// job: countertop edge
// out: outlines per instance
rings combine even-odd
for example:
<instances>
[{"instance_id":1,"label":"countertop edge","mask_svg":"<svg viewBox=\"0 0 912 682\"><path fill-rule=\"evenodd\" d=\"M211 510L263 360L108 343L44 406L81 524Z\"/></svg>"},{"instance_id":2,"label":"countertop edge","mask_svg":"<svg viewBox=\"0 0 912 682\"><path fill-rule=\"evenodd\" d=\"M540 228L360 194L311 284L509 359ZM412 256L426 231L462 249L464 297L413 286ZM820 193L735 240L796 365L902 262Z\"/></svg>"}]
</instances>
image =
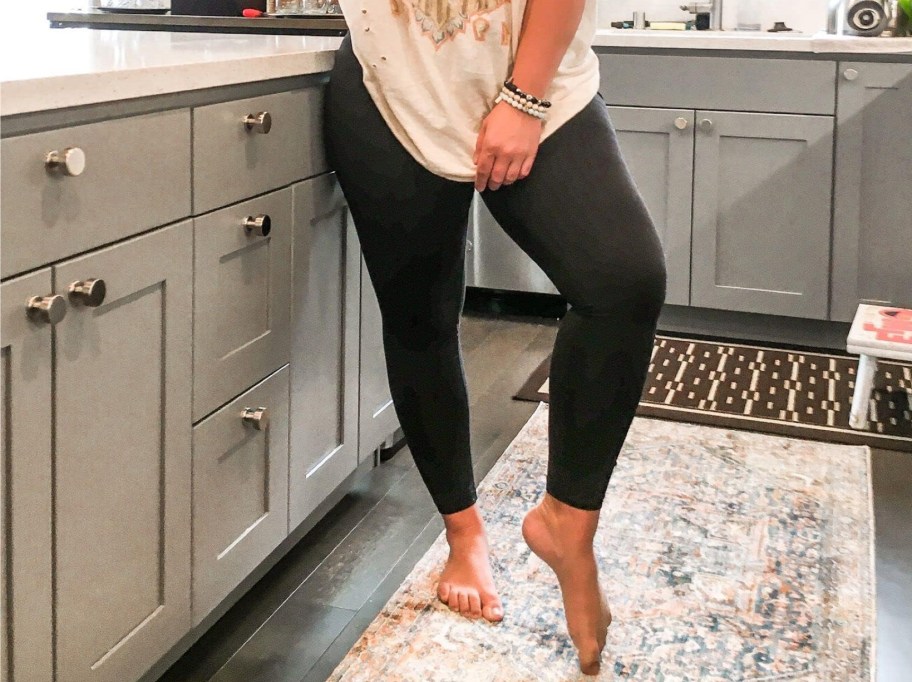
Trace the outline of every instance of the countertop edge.
<instances>
[{"instance_id":1,"label":"countertop edge","mask_svg":"<svg viewBox=\"0 0 912 682\"><path fill-rule=\"evenodd\" d=\"M56 76L3 82L0 103L0 116L4 117L64 109L86 105L111 103L126 100L256 82L264 79L264 72L268 73L268 80L329 72L333 66L335 50L311 50L302 53L227 60L216 62L151 67L138 71L110 72ZM47 106L48 92L53 92L55 101L64 102L58 106ZM174 79L175 68L181 70L181 79ZM102 82L105 95L98 96Z\"/></svg>"}]
</instances>

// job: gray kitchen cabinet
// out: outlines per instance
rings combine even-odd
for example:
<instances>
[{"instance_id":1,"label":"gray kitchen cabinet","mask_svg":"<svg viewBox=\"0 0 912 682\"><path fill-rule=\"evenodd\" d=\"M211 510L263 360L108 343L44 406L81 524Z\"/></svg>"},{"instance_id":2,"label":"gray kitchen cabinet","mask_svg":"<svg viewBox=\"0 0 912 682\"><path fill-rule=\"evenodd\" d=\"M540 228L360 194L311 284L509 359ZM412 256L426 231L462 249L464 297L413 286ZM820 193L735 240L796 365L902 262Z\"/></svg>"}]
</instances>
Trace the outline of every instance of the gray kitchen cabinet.
<instances>
[{"instance_id":1,"label":"gray kitchen cabinet","mask_svg":"<svg viewBox=\"0 0 912 682\"><path fill-rule=\"evenodd\" d=\"M137 679L190 629L191 377L192 225L188 220L61 263L54 268L55 291L69 299L67 316L56 325L54 417L55 425L54 513L55 549L56 677L57 682L120 682ZM106 292L102 299L97 288L78 300L68 293L70 284L92 279L104 281Z\"/></svg>"},{"instance_id":2,"label":"gray kitchen cabinet","mask_svg":"<svg viewBox=\"0 0 912 682\"><path fill-rule=\"evenodd\" d=\"M666 304L688 305L690 296L691 227L692 182L694 147L694 110L650 109L623 107L609 107L608 111L617 132L619 144L624 158L657 228L664 250L668 277Z\"/></svg>"},{"instance_id":3,"label":"gray kitchen cabinet","mask_svg":"<svg viewBox=\"0 0 912 682\"><path fill-rule=\"evenodd\" d=\"M191 215L190 176L190 110L182 109L122 118L4 138L0 144L3 185L3 199L0 216L3 228L0 238L0 274L4 278ZM48 154L56 151L58 163L48 163Z\"/></svg>"},{"instance_id":4,"label":"gray kitchen cabinet","mask_svg":"<svg viewBox=\"0 0 912 682\"><path fill-rule=\"evenodd\" d=\"M382 320L377 297L362 255L361 261L360 309L361 313L359 372L359 462L365 461L388 436L399 428L399 422L392 399L389 385L382 333Z\"/></svg>"},{"instance_id":5,"label":"gray kitchen cabinet","mask_svg":"<svg viewBox=\"0 0 912 682\"><path fill-rule=\"evenodd\" d=\"M194 219L194 361L193 421L197 421L289 361L291 236L292 228L292 193L290 187Z\"/></svg>"},{"instance_id":6,"label":"gray kitchen cabinet","mask_svg":"<svg viewBox=\"0 0 912 682\"><path fill-rule=\"evenodd\" d=\"M292 241L292 308L289 477L289 528L293 529L305 520L330 493L358 466L359 313L361 260L355 229L335 174L326 174L294 185L294 229Z\"/></svg>"},{"instance_id":7,"label":"gray kitchen cabinet","mask_svg":"<svg viewBox=\"0 0 912 682\"><path fill-rule=\"evenodd\" d=\"M832 117L771 114L698 111L694 169L694 199L691 280L691 306L820 319L826 319L828 312L833 126Z\"/></svg>"},{"instance_id":8,"label":"gray kitchen cabinet","mask_svg":"<svg viewBox=\"0 0 912 682\"><path fill-rule=\"evenodd\" d=\"M831 320L851 322L859 303L912 307L912 136L908 133L912 107L912 64L864 63L840 63L838 98L833 241L833 263Z\"/></svg>"},{"instance_id":9,"label":"gray kitchen cabinet","mask_svg":"<svg viewBox=\"0 0 912 682\"><path fill-rule=\"evenodd\" d=\"M193 428L193 624L198 624L278 546L287 534L288 476L288 425L289 373L286 365Z\"/></svg>"},{"instance_id":10,"label":"gray kitchen cabinet","mask_svg":"<svg viewBox=\"0 0 912 682\"><path fill-rule=\"evenodd\" d=\"M316 86L303 89L196 107L193 114L193 192L194 210L197 214L283 186L326 170L322 136L323 87Z\"/></svg>"},{"instance_id":11,"label":"gray kitchen cabinet","mask_svg":"<svg viewBox=\"0 0 912 682\"><path fill-rule=\"evenodd\" d=\"M34 321L27 316L27 301L34 296L52 296L51 269L42 270L5 282L0 287L0 396L2 436L0 441L0 612L2 619L0 634L0 677L10 682L51 682L53 673L52 646L52 431L51 411L52 367L52 331L50 322Z\"/></svg>"}]
</instances>

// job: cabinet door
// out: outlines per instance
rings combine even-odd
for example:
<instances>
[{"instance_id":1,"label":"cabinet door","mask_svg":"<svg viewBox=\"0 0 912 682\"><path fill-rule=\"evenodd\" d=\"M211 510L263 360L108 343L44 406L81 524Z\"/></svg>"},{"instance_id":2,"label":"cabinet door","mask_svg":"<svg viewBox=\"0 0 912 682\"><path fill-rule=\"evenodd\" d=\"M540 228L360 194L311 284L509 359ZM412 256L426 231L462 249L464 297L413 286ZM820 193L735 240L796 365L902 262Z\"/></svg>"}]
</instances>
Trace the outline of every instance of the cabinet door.
<instances>
[{"instance_id":1,"label":"cabinet door","mask_svg":"<svg viewBox=\"0 0 912 682\"><path fill-rule=\"evenodd\" d=\"M912 307L912 158L912 135L908 134L912 107L912 64L841 63L839 73L834 220L832 302L831 320L852 321L859 302Z\"/></svg>"},{"instance_id":2,"label":"cabinet door","mask_svg":"<svg viewBox=\"0 0 912 682\"><path fill-rule=\"evenodd\" d=\"M292 214L292 191L288 188L220 210L194 220L194 360L193 421L197 421L288 362L289 345L290 282ZM249 218L259 225L249 229L245 225Z\"/></svg>"},{"instance_id":3,"label":"cabinet door","mask_svg":"<svg viewBox=\"0 0 912 682\"><path fill-rule=\"evenodd\" d=\"M697 115L694 187L694 215L691 283L691 302L693 306L820 319L827 318L830 244L833 117L699 111Z\"/></svg>"},{"instance_id":4,"label":"cabinet door","mask_svg":"<svg viewBox=\"0 0 912 682\"><path fill-rule=\"evenodd\" d=\"M190 629L191 336L192 226L189 220L57 265L54 287L65 296L71 283L97 277L105 282L107 295L98 307L74 304L56 328L55 495L57 681L62 682L122 682L136 679Z\"/></svg>"},{"instance_id":5,"label":"cabinet door","mask_svg":"<svg viewBox=\"0 0 912 682\"><path fill-rule=\"evenodd\" d=\"M279 545L287 534L288 432L288 370L286 366L249 390L196 426L193 431L193 618L195 626L214 608Z\"/></svg>"},{"instance_id":6,"label":"cabinet door","mask_svg":"<svg viewBox=\"0 0 912 682\"><path fill-rule=\"evenodd\" d=\"M289 522L291 528L297 527L356 467L358 459L358 377L360 272L361 258L352 221L334 174L328 174L294 185L294 203L291 382L290 411Z\"/></svg>"},{"instance_id":7,"label":"cabinet door","mask_svg":"<svg viewBox=\"0 0 912 682\"><path fill-rule=\"evenodd\" d=\"M382 334L382 321L378 299L362 256L361 261L361 308L360 349L359 462L369 458L373 451L399 427L399 421L391 397Z\"/></svg>"},{"instance_id":8,"label":"cabinet door","mask_svg":"<svg viewBox=\"0 0 912 682\"><path fill-rule=\"evenodd\" d=\"M623 156L653 218L664 248L668 278L666 304L688 305L690 293L691 221L694 135L693 130L694 114L693 110L646 109L622 107L609 107L609 113L616 129Z\"/></svg>"},{"instance_id":9,"label":"cabinet door","mask_svg":"<svg viewBox=\"0 0 912 682\"><path fill-rule=\"evenodd\" d=\"M46 269L3 283L0 289L0 369L0 403L2 407L0 445L0 573L0 611L3 619L0 634L0 677L11 682L49 682L52 678L52 527L51 381L52 335L51 324L31 321L26 315L26 301L33 296L49 296L52 292L51 270Z\"/></svg>"}]
</instances>

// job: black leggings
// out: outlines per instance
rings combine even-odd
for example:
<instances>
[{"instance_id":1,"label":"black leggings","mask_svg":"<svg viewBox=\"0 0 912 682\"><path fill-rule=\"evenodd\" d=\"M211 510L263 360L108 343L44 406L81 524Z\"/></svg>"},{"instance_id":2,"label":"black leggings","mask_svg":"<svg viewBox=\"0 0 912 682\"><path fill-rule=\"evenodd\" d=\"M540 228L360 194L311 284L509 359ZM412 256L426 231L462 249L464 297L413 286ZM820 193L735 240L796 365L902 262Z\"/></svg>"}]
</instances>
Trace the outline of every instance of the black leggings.
<instances>
[{"instance_id":1,"label":"black leggings","mask_svg":"<svg viewBox=\"0 0 912 682\"><path fill-rule=\"evenodd\" d=\"M544 271L570 305L557 333L550 370L549 453L547 491L560 501L580 509L598 510L643 390L654 341L656 323L667 291L663 251L655 227L624 163L603 99L596 97L583 110L542 142L529 177L495 191L486 190L480 195L501 227ZM441 178L417 163L392 134L363 85L361 68L347 36L337 54L326 97L325 136L328 157L350 207L365 262L379 302L389 383L396 413L420 474L441 514L460 512L477 501L470 448L469 407L458 329L465 296L464 265L468 216L474 184Z\"/></svg>"}]
</instances>

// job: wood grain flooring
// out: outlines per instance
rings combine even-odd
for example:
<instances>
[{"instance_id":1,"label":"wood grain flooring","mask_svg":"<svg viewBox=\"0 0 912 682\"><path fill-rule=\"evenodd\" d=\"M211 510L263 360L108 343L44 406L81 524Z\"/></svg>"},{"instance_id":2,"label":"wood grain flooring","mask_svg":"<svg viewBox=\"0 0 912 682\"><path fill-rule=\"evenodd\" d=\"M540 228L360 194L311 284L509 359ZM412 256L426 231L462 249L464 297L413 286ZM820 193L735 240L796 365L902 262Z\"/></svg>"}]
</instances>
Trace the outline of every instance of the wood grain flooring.
<instances>
[{"instance_id":1,"label":"wood grain flooring","mask_svg":"<svg viewBox=\"0 0 912 682\"><path fill-rule=\"evenodd\" d=\"M358 476L352 491L161 678L162 682L324 682L444 527L405 447L389 461ZM510 398L532 372L551 351L559 322L556 318L527 317L471 311L462 316L461 338L471 409L471 441L477 480L483 478L532 414L538 404ZM912 455L874 450L875 509L877 529L878 629L878 682L900 682L912 668L912 512Z\"/></svg>"}]
</instances>

